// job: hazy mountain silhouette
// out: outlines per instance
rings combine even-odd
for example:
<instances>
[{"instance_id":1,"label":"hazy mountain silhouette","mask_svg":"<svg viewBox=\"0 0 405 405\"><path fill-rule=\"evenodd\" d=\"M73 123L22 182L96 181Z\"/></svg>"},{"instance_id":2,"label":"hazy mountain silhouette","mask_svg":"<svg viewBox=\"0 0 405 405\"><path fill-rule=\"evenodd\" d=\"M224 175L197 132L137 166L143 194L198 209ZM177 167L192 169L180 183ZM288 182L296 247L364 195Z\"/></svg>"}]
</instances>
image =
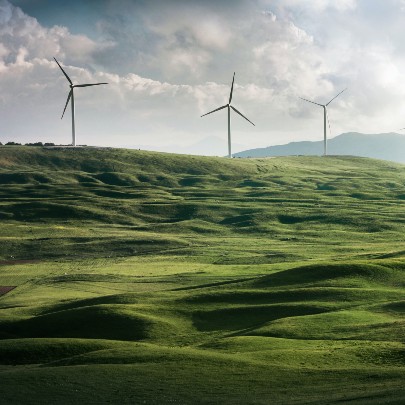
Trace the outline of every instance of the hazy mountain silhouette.
<instances>
[{"instance_id":1,"label":"hazy mountain silhouette","mask_svg":"<svg viewBox=\"0 0 405 405\"><path fill-rule=\"evenodd\" d=\"M328 141L328 155L351 155L374 158L398 162L405 163L405 135L394 133L372 134L352 133L342 134ZM265 157L295 155L322 155L323 151L323 141L318 141L314 142L308 141L294 142L286 144L248 150L234 154L235 157Z\"/></svg>"}]
</instances>

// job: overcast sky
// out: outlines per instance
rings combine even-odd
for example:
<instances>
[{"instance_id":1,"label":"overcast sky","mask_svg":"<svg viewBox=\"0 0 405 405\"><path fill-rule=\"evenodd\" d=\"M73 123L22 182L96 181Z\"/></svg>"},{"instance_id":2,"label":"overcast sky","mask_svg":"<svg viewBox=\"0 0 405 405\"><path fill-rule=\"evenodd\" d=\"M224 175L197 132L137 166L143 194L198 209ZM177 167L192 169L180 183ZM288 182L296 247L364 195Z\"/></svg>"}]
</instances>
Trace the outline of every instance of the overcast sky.
<instances>
[{"instance_id":1,"label":"overcast sky","mask_svg":"<svg viewBox=\"0 0 405 405\"><path fill-rule=\"evenodd\" d=\"M77 141L81 144L125 147L219 155L227 154L227 116L226 109L200 119L202 114L227 103L233 72L236 72L233 105L255 123L255 128L235 113L232 117L232 134L234 151L304 140L321 140L323 136L323 113L321 108L298 99L302 96L324 104L347 86L346 91L331 104L329 110L332 137L344 132L378 133L396 131L405 126L405 0L85 0L0 0L0 141L71 143L70 110L60 119L69 90L68 83L52 57L57 58L75 83L108 82L107 86L79 88L75 91Z\"/></svg>"}]
</instances>

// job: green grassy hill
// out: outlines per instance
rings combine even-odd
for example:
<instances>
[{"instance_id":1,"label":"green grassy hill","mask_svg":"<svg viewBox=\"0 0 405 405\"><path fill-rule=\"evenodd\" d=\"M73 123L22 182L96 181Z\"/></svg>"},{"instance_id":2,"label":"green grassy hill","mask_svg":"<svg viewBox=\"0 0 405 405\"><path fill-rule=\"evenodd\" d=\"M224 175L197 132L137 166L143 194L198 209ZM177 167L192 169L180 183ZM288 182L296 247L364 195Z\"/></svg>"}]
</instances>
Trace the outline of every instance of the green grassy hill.
<instances>
[{"instance_id":1,"label":"green grassy hill","mask_svg":"<svg viewBox=\"0 0 405 405\"><path fill-rule=\"evenodd\" d=\"M0 297L0 398L10 404L65 403L161 403L319 404L328 403L373 404L404 403L405 333L405 166L382 161L349 157L300 157L261 159L224 159L113 149L75 148L0 147L0 287L17 287Z\"/></svg>"}]
</instances>

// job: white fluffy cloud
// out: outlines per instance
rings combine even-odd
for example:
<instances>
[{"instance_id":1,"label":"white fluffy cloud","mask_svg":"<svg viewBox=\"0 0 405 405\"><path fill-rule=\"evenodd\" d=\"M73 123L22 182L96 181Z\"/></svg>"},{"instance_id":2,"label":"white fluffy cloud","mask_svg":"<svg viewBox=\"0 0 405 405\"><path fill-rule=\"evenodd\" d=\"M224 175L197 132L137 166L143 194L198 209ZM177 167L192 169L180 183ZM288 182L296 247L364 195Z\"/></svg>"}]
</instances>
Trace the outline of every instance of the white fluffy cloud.
<instances>
[{"instance_id":1,"label":"white fluffy cloud","mask_svg":"<svg viewBox=\"0 0 405 405\"><path fill-rule=\"evenodd\" d=\"M108 81L109 85L76 90L78 136L80 141L90 144L125 146L149 145L163 150L171 145L190 145L206 138L218 137L224 140L224 149L211 149L213 154L226 154L226 115L223 110L202 119L198 116L227 102L232 74L236 70L234 101L236 107L256 123L255 129L238 116L231 119L235 142L246 148L306 139L318 140L322 132L322 112L299 99L299 96L326 102L344 88L349 89L331 105L330 116L334 136L344 131L384 132L405 126L404 110L405 88L401 75L405 68L398 16L403 6L402 0L386 0L384 15L364 0L307 0L238 0L231 9L222 2L202 1L178 2L142 3L119 0L98 16L93 35L84 35L77 26L73 35L69 27L58 25L45 26L6 0L0 0L0 120L2 124L0 140L70 142L70 119L59 120L68 92L68 83L53 60L53 55L62 62L75 83ZM384 35L378 35L373 32L376 18Z\"/></svg>"},{"instance_id":2,"label":"white fluffy cloud","mask_svg":"<svg viewBox=\"0 0 405 405\"><path fill-rule=\"evenodd\" d=\"M303 7L309 8L318 13L327 10L325 9L330 9L335 10L341 12L355 9L357 6L357 0L283 0L283 5L290 8Z\"/></svg>"},{"instance_id":3,"label":"white fluffy cloud","mask_svg":"<svg viewBox=\"0 0 405 405\"><path fill-rule=\"evenodd\" d=\"M18 57L26 59L41 58L49 59L50 55L61 58L66 58L67 54L70 61L77 64L91 61L92 56L114 45L111 42L101 43L96 43L84 35L72 35L66 27L55 26L49 29L41 26L36 19L25 14L20 8L12 6L7 0L1 0L0 5L0 36L3 47L7 50L6 61L10 63Z\"/></svg>"}]
</instances>

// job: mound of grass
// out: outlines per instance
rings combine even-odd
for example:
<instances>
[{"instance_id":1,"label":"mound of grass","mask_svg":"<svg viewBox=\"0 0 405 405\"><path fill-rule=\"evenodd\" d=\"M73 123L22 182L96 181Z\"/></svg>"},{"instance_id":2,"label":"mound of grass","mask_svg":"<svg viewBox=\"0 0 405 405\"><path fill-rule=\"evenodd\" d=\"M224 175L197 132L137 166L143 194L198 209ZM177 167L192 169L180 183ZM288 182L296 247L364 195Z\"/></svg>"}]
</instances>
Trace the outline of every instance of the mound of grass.
<instances>
[{"instance_id":1,"label":"mound of grass","mask_svg":"<svg viewBox=\"0 0 405 405\"><path fill-rule=\"evenodd\" d=\"M99 339L95 340L85 339L43 339L34 338L30 339L20 339L2 340L0 347L0 364L5 365L18 365L35 364L54 361L94 351L99 351L111 347L111 343L103 342Z\"/></svg>"},{"instance_id":2,"label":"mound of grass","mask_svg":"<svg viewBox=\"0 0 405 405\"><path fill-rule=\"evenodd\" d=\"M9 173L0 173L0 184L45 184L51 182L51 178L47 176L35 173L25 172L13 172Z\"/></svg>"},{"instance_id":3,"label":"mound of grass","mask_svg":"<svg viewBox=\"0 0 405 405\"><path fill-rule=\"evenodd\" d=\"M291 269L260 278L251 284L256 287L276 287L294 285L311 285L315 286L326 285L344 285L346 280L349 287L356 282L361 286L372 283L380 283L386 285L395 285L405 282L405 273L401 273L380 265L364 263L340 263L338 264L315 264Z\"/></svg>"},{"instance_id":4,"label":"mound of grass","mask_svg":"<svg viewBox=\"0 0 405 405\"><path fill-rule=\"evenodd\" d=\"M283 337L293 339L337 340L361 340L386 341L388 335L390 341L403 341L403 334L405 330L405 321L389 315L380 313L370 310L357 310L351 309L307 317L294 317L278 320L247 333L254 335L265 336Z\"/></svg>"},{"instance_id":5,"label":"mound of grass","mask_svg":"<svg viewBox=\"0 0 405 405\"><path fill-rule=\"evenodd\" d=\"M138 184L139 184L139 182L137 178L133 176L124 173L108 172L106 173L101 173L94 176L94 178L100 181L105 184L109 185L118 186L134 186Z\"/></svg>"},{"instance_id":6,"label":"mound of grass","mask_svg":"<svg viewBox=\"0 0 405 405\"><path fill-rule=\"evenodd\" d=\"M265 305L243 306L204 311L198 311L193 314L193 319L195 327L200 331L223 330L241 330L250 328L254 328L264 323L278 319L299 316L310 315L324 312L328 310L319 306L312 306L300 304L296 305L292 304L285 304L283 305Z\"/></svg>"},{"instance_id":7,"label":"mound of grass","mask_svg":"<svg viewBox=\"0 0 405 405\"><path fill-rule=\"evenodd\" d=\"M404 402L404 361L405 234L405 167L381 161L351 157L296 157L265 159L225 159L114 149L1 147L0 158L0 285L17 287L0 298L0 397L4 403L175 403L312 404L331 403L371 404Z\"/></svg>"},{"instance_id":8,"label":"mound of grass","mask_svg":"<svg viewBox=\"0 0 405 405\"><path fill-rule=\"evenodd\" d=\"M69 337L74 338L125 340L141 340L146 338L152 322L149 317L141 314L127 306L112 305L95 305L88 307L81 307L73 309L69 309L12 322L6 322L1 324L3 336L13 336L17 338L27 337L44 338L54 337L63 338Z\"/></svg>"},{"instance_id":9,"label":"mound of grass","mask_svg":"<svg viewBox=\"0 0 405 405\"><path fill-rule=\"evenodd\" d=\"M321 302L327 305L333 304L337 307L343 307L352 305L356 303L362 303L370 299L373 303L386 301L388 297L393 300L400 299L403 295L401 291L380 289L351 288L321 287L305 287L291 288L286 290L274 288L256 289L240 289L240 283L238 287L234 286L226 291L217 291L209 293L202 293L190 295L180 300L185 302L189 305L198 306L202 305L206 307L221 305L237 305L248 304L252 305L285 303L316 302ZM396 303L391 305L397 305Z\"/></svg>"}]
</instances>

